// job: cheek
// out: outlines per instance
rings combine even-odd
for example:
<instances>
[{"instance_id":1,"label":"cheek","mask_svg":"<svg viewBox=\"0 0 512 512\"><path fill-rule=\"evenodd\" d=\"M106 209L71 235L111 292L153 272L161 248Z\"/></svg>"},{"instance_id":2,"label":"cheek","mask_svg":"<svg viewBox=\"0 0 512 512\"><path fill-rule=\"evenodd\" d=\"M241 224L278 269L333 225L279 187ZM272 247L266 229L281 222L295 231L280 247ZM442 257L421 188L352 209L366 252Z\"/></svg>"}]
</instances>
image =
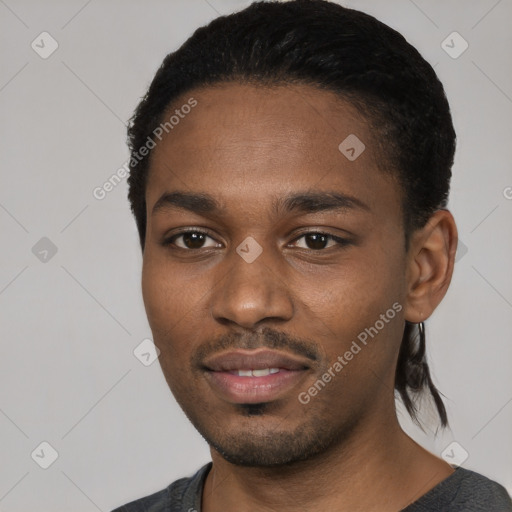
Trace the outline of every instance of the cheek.
<instances>
[{"instance_id":1,"label":"cheek","mask_svg":"<svg viewBox=\"0 0 512 512\"><path fill-rule=\"evenodd\" d=\"M144 257L142 272L142 293L148 319L151 327L159 329L168 329L186 315L194 306L193 283L183 277L183 272L178 268L169 264L165 257L148 250Z\"/></svg>"},{"instance_id":2,"label":"cheek","mask_svg":"<svg viewBox=\"0 0 512 512\"><path fill-rule=\"evenodd\" d=\"M174 359L179 353L182 360L186 355L183 347L177 346L180 340L189 339L189 333L183 332L193 321L192 317L197 308L197 300L191 290L190 282L182 278L182 273L170 268L168 264L158 258L153 258L151 254L145 254L142 272L142 294L147 317L152 331L155 343L165 358L171 357Z\"/></svg>"},{"instance_id":3,"label":"cheek","mask_svg":"<svg viewBox=\"0 0 512 512\"><path fill-rule=\"evenodd\" d=\"M396 271L388 267L367 264L363 259L353 261L349 266L318 273L313 276L301 276L301 286L296 288L300 294L300 300L324 319L331 321L350 324L357 320L376 313L381 313L400 297L400 288Z\"/></svg>"},{"instance_id":4,"label":"cheek","mask_svg":"<svg viewBox=\"0 0 512 512\"><path fill-rule=\"evenodd\" d=\"M188 286L189 280L182 278L183 274L169 268L165 261L160 261L156 258L152 259L150 254L145 254L142 272L142 293L147 317L153 336L153 341L160 351L159 361L165 378L173 394L180 396L187 393L190 386L190 378L189 362L193 348L198 345L198 332L194 317L198 309L197 299L190 291Z\"/></svg>"},{"instance_id":5,"label":"cheek","mask_svg":"<svg viewBox=\"0 0 512 512\"><path fill-rule=\"evenodd\" d=\"M145 253L142 271L142 294L148 320L152 330L158 330L163 328L165 323L165 311L169 312L169 318L171 317L173 304L171 300L168 291L169 284L166 279L162 279L162 273L158 268L158 264L152 260L151 256Z\"/></svg>"},{"instance_id":6,"label":"cheek","mask_svg":"<svg viewBox=\"0 0 512 512\"><path fill-rule=\"evenodd\" d=\"M309 332L325 333L324 345L330 359L343 353L359 335L377 324L378 338L389 342L380 346L396 345L400 341L403 328L399 309L403 308L404 286L403 255L398 251L392 254L389 250L374 248L359 252L357 258L348 258L343 264L318 273L314 276L301 275L301 286L295 286L295 290L299 290L298 302L302 310L302 316L307 319ZM381 315L385 316L383 321Z\"/></svg>"}]
</instances>

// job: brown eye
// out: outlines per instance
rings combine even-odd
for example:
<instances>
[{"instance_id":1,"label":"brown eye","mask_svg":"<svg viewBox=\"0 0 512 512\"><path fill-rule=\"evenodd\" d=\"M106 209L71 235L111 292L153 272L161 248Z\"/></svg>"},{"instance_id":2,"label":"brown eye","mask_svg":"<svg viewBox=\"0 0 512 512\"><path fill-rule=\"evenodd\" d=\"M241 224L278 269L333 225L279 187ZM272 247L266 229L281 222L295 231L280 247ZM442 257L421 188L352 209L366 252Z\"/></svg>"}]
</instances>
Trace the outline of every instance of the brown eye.
<instances>
[{"instance_id":1,"label":"brown eye","mask_svg":"<svg viewBox=\"0 0 512 512\"><path fill-rule=\"evenodd\" d=\"M192 231L192 230L173 235L162 243L165 246L173 245L178 248L188 250L196 250L201 249L207 247L215 247L219 246L207 233L200 231L196 230ZM204 244L207 239L211 239L214 243L210 245L206 246ZM179 243L176 242L181 239Z\"/></svg>"},{"instance_id":2,"label":"brown eye","mask_svg":"<svg viewBox=\"0 0 512 512\"><path fill-rule=\"evenodd\" d=\"M204 243L206 236L202 233L191 232L181 235L182 239L185 246L190 249L196 249L201 248Z\"/></svg>"},{"instance_id":3,"label":"brown eye","mask_svg":"<svg viewBox=\"0 0 512 512\"><path fill-rule=\"evenodd\" d=\"M317 232L313 232L309 233L306 233L302 235L295 240L296 242L304 238L305 246L299 247L301 248L315 250L321 250L332 247L337 245L341 246L345 246L349 244L349 241L336 236L325 233ZM333 242L331 245L327 245L329 241Z\"/></svg>"}]
</instances>

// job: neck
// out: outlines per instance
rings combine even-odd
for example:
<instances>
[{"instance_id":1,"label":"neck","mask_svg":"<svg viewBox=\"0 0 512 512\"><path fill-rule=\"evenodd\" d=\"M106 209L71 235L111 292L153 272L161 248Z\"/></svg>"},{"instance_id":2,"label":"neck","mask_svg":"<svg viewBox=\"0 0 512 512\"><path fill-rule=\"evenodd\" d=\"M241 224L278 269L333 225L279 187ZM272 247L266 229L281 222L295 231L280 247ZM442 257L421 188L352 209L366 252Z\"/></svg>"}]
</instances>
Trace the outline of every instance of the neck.
<instances>
[{"instance_id":1,"label":"neck","mask_svg":"<svg viewBox=\"0 0 512 512\"><path fill-rule=\"evenodd\" d=\"M387 424L382 422L363 431L357 427L357 433L343 439L327 453L322 454L313 459L275 467L251 467L237 466L226 461L219 453L212 449L212 467L206 479L203 492L202 512L217 512L229 510L246 511L272 511L289 512L298 510L336 510L340 512L359 510L385 512L396 512L414 501L452 473L453 469L447 464L422 448L403 432L395 416Z\"/></svg>"}]
</instances>

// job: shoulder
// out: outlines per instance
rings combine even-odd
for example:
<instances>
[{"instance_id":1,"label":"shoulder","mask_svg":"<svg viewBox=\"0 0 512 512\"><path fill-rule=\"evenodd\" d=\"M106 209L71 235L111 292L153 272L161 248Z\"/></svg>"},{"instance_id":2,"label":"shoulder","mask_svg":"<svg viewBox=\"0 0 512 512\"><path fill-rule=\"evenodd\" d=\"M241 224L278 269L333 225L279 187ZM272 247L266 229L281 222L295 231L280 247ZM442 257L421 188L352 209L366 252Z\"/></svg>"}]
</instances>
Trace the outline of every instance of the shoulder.
<instances>
[{"instance_id":1,"label":"shoulder","mask_svg":"<svg viewBox=\"0 0 512 512\"><path fill-rule=\"evenodd\" d=\"M512 512L512 500L504 487L496 481L490 479L479 473L457 466L455 472L413 503L404 509L403 512L424 512L442 510L448 512L452 511L477 512Z\"/></svg>"},{"instance_id":2,"label":"shoulder","mask_svg":"<svg viewBox=\"0 0 512 512\"><path fill-rule=\"evenodd\" d=\"M201 497L204 481L212 463L210 462L201 467L193 476L179 479L173 482L164 489L154 493L125 504L111 511L113 512L187 512L194 509L199 510Z\"/></svg>"},{"instance_id":3,"label":"shoulder","mask_svg":"<svg viewBox=\"0 0 512 512\"><path fill-rule=\"evenodd\" d=\"M504 486L493 480L492 480L485 476L474 471L463 469L463 474L464 478L461 481L461 490L466 492L469 496L470 493L477 493L480 499L487 504L495 502L497 504L508 505L510 510L512 510L512 501Z\"/></svg>"}]
</instances>

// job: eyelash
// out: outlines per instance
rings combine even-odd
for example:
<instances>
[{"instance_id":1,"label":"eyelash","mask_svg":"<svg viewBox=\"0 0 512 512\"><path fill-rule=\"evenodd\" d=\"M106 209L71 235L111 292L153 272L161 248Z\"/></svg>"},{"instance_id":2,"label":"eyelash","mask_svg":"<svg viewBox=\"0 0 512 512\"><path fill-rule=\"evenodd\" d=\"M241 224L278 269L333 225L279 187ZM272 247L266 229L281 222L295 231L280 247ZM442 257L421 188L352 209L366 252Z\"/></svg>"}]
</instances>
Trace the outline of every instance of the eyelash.
<instances>
[{"instance_id":1,"label":"eyelash","mask_svg":"<svg viewBox=\"0 0 512 512\"><path fill-rule=\"evenodd\" d=\"M174 245L175 240L181 236L194 233L202 234L209 237L213 240L209 233L200 229L191 229L179 232L164 240L161 244L165 247L172 247L173 249L182 250L188 252L192 252L199 251L206 248L191 249L180 247ZM326 237L330 240L332 240L338 244L338 248L342 248L350 245L351 241L331 234L320 231L308 231L295 238L292 242L295 242L308 235L321 235ZM332 246L321 249L316 249L300 248L314 252L319 252L326 251L333 248L335 246Z\"/></svg>"}]
</instances>

